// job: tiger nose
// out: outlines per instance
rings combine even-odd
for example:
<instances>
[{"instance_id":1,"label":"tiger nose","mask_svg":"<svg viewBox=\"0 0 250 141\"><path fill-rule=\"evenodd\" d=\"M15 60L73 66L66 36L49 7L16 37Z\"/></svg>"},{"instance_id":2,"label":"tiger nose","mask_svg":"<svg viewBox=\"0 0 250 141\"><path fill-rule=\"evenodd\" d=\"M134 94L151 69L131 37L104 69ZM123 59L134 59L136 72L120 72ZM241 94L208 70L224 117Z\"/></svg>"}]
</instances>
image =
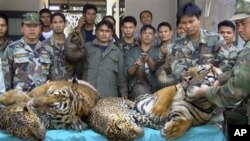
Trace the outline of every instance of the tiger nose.
<instances>
[{"instance_id":1,"label":"tiger nose","mask_svg":"<svg viewBox=\"0 0 250 141\"><path fill-rule=\"evenodd\" d=\"M192 76L187 76L185 80L187 82L191 81L193 78Z\"/></svg>"}]
</instances>

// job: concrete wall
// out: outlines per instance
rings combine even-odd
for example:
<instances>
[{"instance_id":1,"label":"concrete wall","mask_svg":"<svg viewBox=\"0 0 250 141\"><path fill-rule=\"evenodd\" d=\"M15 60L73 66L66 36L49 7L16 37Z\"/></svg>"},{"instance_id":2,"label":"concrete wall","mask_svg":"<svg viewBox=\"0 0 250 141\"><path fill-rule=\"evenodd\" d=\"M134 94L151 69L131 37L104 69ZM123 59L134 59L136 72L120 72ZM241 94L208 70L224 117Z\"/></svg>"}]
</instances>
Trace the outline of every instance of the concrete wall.
<instances>
[{"instance_id":1,"label":"concrete wall","mask_svg":"<svg viewBox=\"0 0 250 141\"><path fill-rule=\"evenodd\" d=\"M44 8L44 4L47 8L48 6L48 0L0 0L0 10L3 11L37 11L41 9L42 8Z\"/></svg>"},{"instance_id":2,"label":"concrete wall","mask_svg":"<svg viewBox=\"0 0 250 141\"><path fill-rule=\"evenodd\" d=\"M137 19L138 27L137 25L138 30L142 26L140 22L139 16L140 12L144 10L148 10L152 12L153 16L153 21L152 25L156 28L160 22L166 21L170 23L175 28L176 18L177 0L125 0L125 14L126 16L130 15L135 17Z\"/></svg>"}]
</instances>

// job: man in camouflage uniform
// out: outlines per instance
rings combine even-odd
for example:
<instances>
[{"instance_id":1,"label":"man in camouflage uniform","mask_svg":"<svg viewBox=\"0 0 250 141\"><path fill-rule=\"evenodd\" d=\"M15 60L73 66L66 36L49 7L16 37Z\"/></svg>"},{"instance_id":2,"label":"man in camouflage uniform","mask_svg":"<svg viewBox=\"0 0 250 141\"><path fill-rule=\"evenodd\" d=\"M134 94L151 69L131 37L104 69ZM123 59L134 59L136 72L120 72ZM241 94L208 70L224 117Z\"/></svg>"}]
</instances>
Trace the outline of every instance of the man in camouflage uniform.
<instances>
[{"instance_id":1,"label":"man in camouflage uniform","mask_svg":"<svg viewBox=\"0 0 250 141\"><path fill-rule=\"evenodd\" d=\"M39 15L36 13L27 13L22 16L22 21L21 30L24 36L19 40L14 42L7 46L3 56L3 70L5 78L6 89L8 90L14 88L22 89L24 91L29 91L33 88L42 84L46 82L49 75L51 71L51 67L52 49L48 47L41 47L41 43L38 39L41 31L41 24L39 19Z\"/></svg>"},{"instance_id":2,"label":"man in camouflage uniform","mask_svg":"<svg viewBox=\"0 0 250 141\"><path fill-rule=\"evenodd\" d=\"M198 64L200 65L205 64L212 64L217 67L220 61L218 54L222 46L225 46L225 42L222 36L216 33L209 32L205 30L200 28L200 21L201 11L198 6L191 3L189 3L178 9L177 15L177 19L179 19L182 27L186 33L186 36L182 38L178 38L174 43L172 49L171 55L173 56L173 62L171 65L172 70L172 74L174 75L177 80L181 81L186 72L189 68ZM223 115L221 110L217 109L214 111L214 115L211 122L219 123L218 125L221 127L223 119Z\"/></svg>"},{"instance_id":3,"label":"man in camouflage uniform","mask_svg":"<svg viewBox=\"0 0 250 141\"><path fill-rule=\"evenodd\" d=\"M53 48L52 74L50 78L52 80L67 80L70 78L71 78L73 71L73 65L71 65L67 62L65 60L64 49L64 45L65 39L64 30L66 26L66 19L64 15L60 12L55 12L57 13L52 14L51 19L51 25L53 32L53 36L43 42L42 45L43 46L47 48Z\"/></svg>"},{"instance_id":4,"label":"man in camouflage uniform","mask_svg":"<svg viewBox=\"0 0 250 141\"><path fill-rule=\"evenodd\" d=\"M250 89L249 85L250 81L250 7L250 3L245 0L240 0L236 2L236 15L235 15L229 20L236 20L236 24L237 30L240 36L245 42L244 49L240 51L240 52L236 61L236 63L231 72L231 76L226 83L223 83L219 81L220 86L214 87L213 88L202 85L198 92L197 92L196 96L206 96L207 99L213 104L219 107L225 107L229 108L236 107L241 104L247 101L247 105L246 106L247 108L245 118L246 124L250 125L250 102L249 98L250 94ZM248 118L248 124L247 121L247 116Z\"/></svg>"},{"instance_id":5,"label":"man in camouflage uniform","mask_svg":"<svg viewBox=\"0 0 250 141\"><path fill-rule=\"evenodd\" d=\"M172 54L175 60L172 64L172 68L174 76L178 79L181 80L183 75L189 67L191 67L197 64L203 64L212 63L213 65L217 65L219 61L218 57L218 53L223 45L225 46L225 43L223 39L220 35L216 33L208 32L205 30L200 28L200 21L201 11L199 7L193 4L189 3L188 3L178 10L177 16L179 17L180 21L180 23L185 31L187 35L183 38L180 38L174 42L171 55Z\"/></svg>"},{"instance_id":6,"label":"man in camouflage uniform","mask_svg":"<svg viewBox=\"0 0 250 141\"><path fill-rule=\"evenodd\" d=\"M2 58L4 51L8 44L12 43L11 42L7 37L6 39L6 36L8 28L8 19L5 15L0 13L0 58Z\"/></svg>"},{"instance_id":7,"label":"man in camouflage uniform","mask_svg":"<svg viewBox=\"0 0 250 141\"><path fill-rule=\"evenodd\" d=\"M119 45L120 49L124 52L124 56L126 57L128 53L128 50L136 46L139 46L139 41L135 39L134 35L135 33L137 23L136 19L132 16L128 16L124 17L121 24L121 28L124 35L120 41Z\"/></svg>"},{"instance_id":8,"label":"man in camouflage uniform","mask_svg":"<svg viewBox=\"0 0 250 141\"><path fill-rule=\"evenodd\" d=\"M223 37L226 43L226 46L223 46L220 50L219 54L220 58L222 61L219 65L219 67L223 72L230 71L235 64L238 54L238 53L240 50L241 49L237 47L233 44L233 40L235 35L235 26L231 21L225 20L223 21L221 21L218 25L218 31Z\"/></svg>"}]
</instances>

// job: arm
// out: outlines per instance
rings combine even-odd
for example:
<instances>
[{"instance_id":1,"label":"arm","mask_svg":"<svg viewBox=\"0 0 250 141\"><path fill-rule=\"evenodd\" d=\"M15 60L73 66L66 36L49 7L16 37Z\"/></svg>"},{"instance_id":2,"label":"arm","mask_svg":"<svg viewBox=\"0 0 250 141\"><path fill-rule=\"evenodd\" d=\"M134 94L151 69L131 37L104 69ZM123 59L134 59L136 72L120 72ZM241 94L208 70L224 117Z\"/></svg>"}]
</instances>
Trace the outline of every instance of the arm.
<instances>
[{"instance_id":1,"label":"arm","mask_svg":"<svg viewBox=\"0 0 250 141\"><path fill-rule=\"evenodd\" d=\"M214 88L208 88L205 95L210 102L220 107L236 106L234 105L236 105L250 95L250 89L249 85L250 81L250 49L248 48L244 49L239 56L238 61L237 63L233 69L233 74L231 78L227 81L227 83L221 86Z\"/></svg>"},{"instance_id":2,"label":"arm","mask_svg":"<svg viewBox=\"0 0 250 141\"><path fill-rule=\"evenodd\" d=\"M117 74L118 80L118 89L122 97L127 99L128 97L128 92L127 81L124 71L124 58L122 53L121 52L119 56L118 67L118 76Z\"/></svg>"},{"instance_id":3,"label":"arm","mask_svg":"<svg viewBox=\"0 0 250 141\"><path fill-rule=\"evenodd\" d=\"M13 84L14 70L14 65L13 67L14 60L13 49L12 49L9 47L8 46L5 50L4 55L3 53L2 64L2 68L4 79L6 91L10 89L12 89Z\"/></svg>"}]
</instances>

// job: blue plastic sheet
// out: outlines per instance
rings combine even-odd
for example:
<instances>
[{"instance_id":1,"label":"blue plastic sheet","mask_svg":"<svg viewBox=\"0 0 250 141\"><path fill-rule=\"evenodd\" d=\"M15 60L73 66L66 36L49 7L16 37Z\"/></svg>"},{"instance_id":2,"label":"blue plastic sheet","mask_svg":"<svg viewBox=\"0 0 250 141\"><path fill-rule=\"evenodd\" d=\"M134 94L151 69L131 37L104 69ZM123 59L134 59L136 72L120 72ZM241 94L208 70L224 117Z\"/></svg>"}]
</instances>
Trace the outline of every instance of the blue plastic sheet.
<instances>
[{"instance_id":1,"label":"blue plastic sheet","mask_svg":"<svg viewBox=\"0 0 250 141\"><path fill-rule=\"evenodd\" d=\"M79 132L71 130L48 130L48 131L46 135L45 141L108 141L108 139L98 133L93 131L92 129L90 129ZM198 127L193 127L187 131L184 135L174 140L177 141L226 141L226 139L224 136L222 131L213 125L207 124L208 125L196 126ZM143 128L145 129L144 136L135 140L136 141L166 141L166 139L161 136L159 130L155 130L150 128ZM3 131L0 131L0 141L23 141L11 135L10 135Z\"/></svg>"}]
</instances>

